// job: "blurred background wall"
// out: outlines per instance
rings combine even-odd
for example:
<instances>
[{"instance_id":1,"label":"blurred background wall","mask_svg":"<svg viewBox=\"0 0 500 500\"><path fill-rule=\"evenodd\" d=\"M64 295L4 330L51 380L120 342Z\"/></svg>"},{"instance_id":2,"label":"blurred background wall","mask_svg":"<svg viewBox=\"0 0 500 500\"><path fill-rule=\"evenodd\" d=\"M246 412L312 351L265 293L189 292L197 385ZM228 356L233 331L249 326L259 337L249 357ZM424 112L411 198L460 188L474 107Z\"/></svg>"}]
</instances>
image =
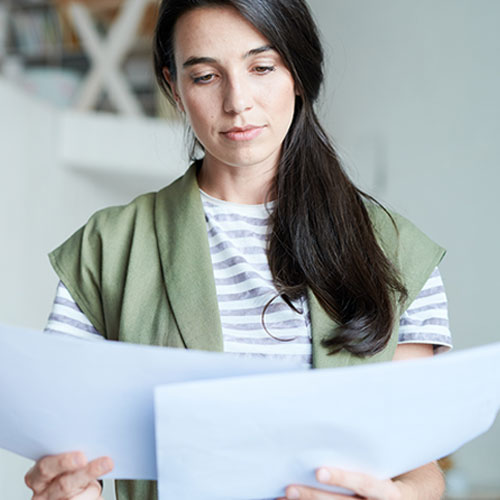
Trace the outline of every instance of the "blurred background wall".
<instances>
[{"instance_id":1,"label":"blurred background wall","mask_svg":"<svg viewBox=\"0 0 500 500\"><path fill-rule=\"evenodd\" d=\"M348 170L362 186L414 222L449 251L441 267L449 299L452 331L457 349L500 340L495 313L498 299L500 237L498 232L500 169L500 98L499 32L500 2L493 0L308 0L322 30L327 55L328 83L318 108ZM45 255L79 227L98 208L127 201L145 191L159 188L180 174L187 164L180 124L154 116L156 109L149 100L147 116L132 117L114 113L105 101L99 104L108 113L73 111L68 103L52 103L33 94L39 89L20 84L23 75L38 65L25 64L24 56L14 58L10 47L3 54L0 82L0 227L3 242L0 246L0 322L43 329L57 282ZM458 498L500 498L500 420L491 431L454 454L448 492ZM25 500L31 497L22 479L31 462L0 451L0 499ZM128 79L134 78L133 64ZM0 6L0 31L2 27L2 11Z\"/></svg>"}]
</instances>

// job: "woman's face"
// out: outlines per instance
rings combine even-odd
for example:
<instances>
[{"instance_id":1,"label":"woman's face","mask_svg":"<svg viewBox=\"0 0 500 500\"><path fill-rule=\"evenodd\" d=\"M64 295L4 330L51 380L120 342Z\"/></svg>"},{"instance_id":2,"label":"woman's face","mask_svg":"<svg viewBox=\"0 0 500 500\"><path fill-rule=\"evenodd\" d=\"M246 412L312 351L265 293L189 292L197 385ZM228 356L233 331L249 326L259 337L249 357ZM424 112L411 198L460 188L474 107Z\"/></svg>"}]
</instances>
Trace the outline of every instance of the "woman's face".
<instances>
[{"instance_id":1,"label":"woman's face","mask_svg":"<svg viewBox=\"0 0 500 500\"><path fill-rule=\"evenodd\" d=\"M260 166L265 169L277 167L282 143L292 122L296 93L293 79L279 54L270 45L269 41L236 11L230 7L211 7L191 10L182 16L176 23L174 40L177 75L175 82L171 82L179 107L186 113L195 134L205 149L205 163L210 162L214 166L224 165L234 167Z\"/></svg>"}]
</instances>

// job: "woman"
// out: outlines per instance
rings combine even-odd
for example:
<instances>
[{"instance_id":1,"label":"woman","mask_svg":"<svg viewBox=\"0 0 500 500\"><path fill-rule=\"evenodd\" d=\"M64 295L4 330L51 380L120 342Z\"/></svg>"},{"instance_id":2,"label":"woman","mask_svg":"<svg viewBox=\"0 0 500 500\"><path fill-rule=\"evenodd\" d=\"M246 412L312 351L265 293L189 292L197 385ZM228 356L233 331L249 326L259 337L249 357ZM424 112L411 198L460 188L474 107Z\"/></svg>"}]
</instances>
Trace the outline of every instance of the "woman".
<instances>
[{"instance_id":1,"label":"woman","mask_svg":"<svg viewBox=\"0 0 500 500\"><path fill-rule=\"evenodd\" d=\"M434 290L441 285L436 267L445 252L397 214L392 216L353 186L341 168L328 139L318 122L313 107L322 84L322 51L315 25L303 0L163 0L155 40L155 71L162 87L188 121L196 137L193 153L204 151L182 178L158 193L143 195L127 206L102 210L50 256L61 281L56 302L48 329L117 340L202 349L222 350L240 355L287 357L307 366L320 367L431 356L436 345L448 345L447 335L437 342L428 338L425 329L409 334L405 327L419 322L419 310L438 310L442 295ZM41 459L25 476L37 499L98 500L101 489L96 478L112 470L112 459L104 457L88 462L79 451ZM443 493L443 478L435 463L390 480L380 480L357 473L332 469L326 465L316 472L319 483L344 487L367 499L438 499ZM154 483L118 481L118 499L150 500L156 496ZM334 499L347 497L300 485L283 485L286 498ZM64 307L78 308L79 327L66 325L61 313ZM427 307L419 307L418 300L426 296Z\"/></svg>"}]
</instances>

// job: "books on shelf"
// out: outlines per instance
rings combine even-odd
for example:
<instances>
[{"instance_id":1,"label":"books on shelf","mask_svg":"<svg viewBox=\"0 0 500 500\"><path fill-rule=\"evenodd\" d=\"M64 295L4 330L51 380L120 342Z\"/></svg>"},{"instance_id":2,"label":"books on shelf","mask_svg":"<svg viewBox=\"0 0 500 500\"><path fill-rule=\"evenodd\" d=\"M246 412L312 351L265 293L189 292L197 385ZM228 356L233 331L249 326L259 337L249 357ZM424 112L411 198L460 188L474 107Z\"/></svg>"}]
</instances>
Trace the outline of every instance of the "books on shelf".
<instances>
[{"instance_id":1,"label":"books on shelf","mask_svg":"<svg viewBox=\"0 0 500 500\"><path fill-rule=\"evenodd\" d=\"M16 9L11 14L11 22L14 38L14 43L18 52L23 56L32 57L46 57L48 58L60 55L63 52L69 51L73 52L79 48L77 41L65 21L61 12L57 9L53 7L48 7L43 9Z\"/></svg>"}]
</instances>

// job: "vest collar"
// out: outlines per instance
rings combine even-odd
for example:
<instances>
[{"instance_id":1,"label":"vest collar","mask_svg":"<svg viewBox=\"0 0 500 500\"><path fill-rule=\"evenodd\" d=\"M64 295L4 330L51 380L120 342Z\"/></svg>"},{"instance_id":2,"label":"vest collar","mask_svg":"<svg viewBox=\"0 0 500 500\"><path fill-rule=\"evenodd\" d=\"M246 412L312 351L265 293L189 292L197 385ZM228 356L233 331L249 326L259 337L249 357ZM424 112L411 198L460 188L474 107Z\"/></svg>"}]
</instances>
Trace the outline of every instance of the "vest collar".
<instances>
[{"instance_id":1,"label":"vest collar","mask_svg":"<svg viewBox=\"0 0 500 500\"><path fill-rule=\"evenodd\" d=\"M168 298L181 335L187 348L211 351L223 351L222 330L218 306L204 213L196 177L196 163L188 169L185 175L158 193L155 206L155 226L164 281Z\"/></svg>"}]
</instances>

